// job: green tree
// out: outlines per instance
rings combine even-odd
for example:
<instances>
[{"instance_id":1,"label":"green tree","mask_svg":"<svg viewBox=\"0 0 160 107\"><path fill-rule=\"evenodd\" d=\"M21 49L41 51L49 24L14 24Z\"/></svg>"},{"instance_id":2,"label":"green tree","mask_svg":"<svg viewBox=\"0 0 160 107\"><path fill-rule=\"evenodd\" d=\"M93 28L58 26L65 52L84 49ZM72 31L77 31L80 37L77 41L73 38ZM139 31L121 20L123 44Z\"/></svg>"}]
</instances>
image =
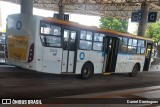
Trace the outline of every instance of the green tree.
<instances>
[{"instance_id":1,"label":"green tree","mask_svg":"<svg viewBox=\"0 0 160 107\"><path fill-rule=\"evenodd\" d=\"M121 32L126 33L128 28L128 20L119 19L113 18L109 18L101 17L100 20L100 28L109 29L109 30L113 30Z\"/></svg>"},{"instance_id":2,"label":"green tree","mask_svg":"<svg viewBox=\"0 0 160 107\"><path fill-rule=\"evenodd\" d=\"M158 44L160 41L160 22L155 22L157 23L151 23L147 25L146 31L146 35L145 36L153 39L155 44Z\"/></svg>"},{"instance_id":3,"label":"green tree","mask_svg":"<svg viewBox=\"0 0 160 107\"><path fill-rule=\"evenodd\" d=\"M160 22L155 22L157 23L151 23L147 25L146 34L145 36L153 39L156 46L155 48L158 50L158 57L160 57L160 45L157 44L160 43Z\"/></svg>"}]
</instances>

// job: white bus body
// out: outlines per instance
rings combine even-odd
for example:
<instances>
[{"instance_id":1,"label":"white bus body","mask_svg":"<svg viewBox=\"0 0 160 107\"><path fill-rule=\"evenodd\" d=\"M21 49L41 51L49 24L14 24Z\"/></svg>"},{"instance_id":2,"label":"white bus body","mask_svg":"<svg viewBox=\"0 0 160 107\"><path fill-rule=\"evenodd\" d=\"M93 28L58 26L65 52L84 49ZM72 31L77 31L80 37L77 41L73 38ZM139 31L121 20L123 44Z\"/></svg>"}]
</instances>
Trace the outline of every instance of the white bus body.
<instances>
[{"instance_id":1,"label":"white bus body","mask_svg":"<svg viewBox=\"0 0 160 107\"><path fill-rule=\"evenodd\" d=\"M23 14L16 14L12 15L9 15L7 19L7 31L6 36L7 36L6 40L7 46L7 62L8 64L24 68L41 72L52 73L56 74L69 73L78 74L82 74L82 71L84 64L89 63L90 67L92 66L94 74L98 74L108 72L113 69L115 73L130 73L133 71L133 67L138 63L139 71L143 71L144 66L146 57L144 53L142 54L131 54L119 53L117 49L115 50L110 50L111 52L106 53L102 50L97 48L102 48L105 46L101 46L104 44L103 38L108 34L106 34L99 32L96 34L103 36L98 41L94 40L95 36L87 40L81 39L80 34L80 30L85 30L87 35L95 35L95 31L91 31L87 29L77 28L73 26L58 24L55 22L56 24L50 22L42 22L45 18L38 16L30 16ZM117 36L115 40L116 41L109 39L109 42L112 42L111 45L107 45L112 48L118 46L117 42L121 36ZM86 48L78 44L84 45L87 44L88 46L92 46L91 49L79 49L81 48ZM67 39L67 44L71 45L65 49L64 47L65 39ZM72 42L74 41L75 49L71 49ZM51 35L47 33L48 31L53 33ZM110 66L106 72L106 66ZM51 29L45 27L50 25ZM113 56L110 60L107 59ZM111 61L106 63L106 60ZM112 65L108 63L113 62ZM106 38L111 38L110 36ZM136 43L138 44L138 39ZM114 53L116 54L114 58ZM116 67L111 67L114 65ZM112 55L108 55L112 53ZM53 32L52 30L53 27ZM138 45L137 47L138 50Z\"/></svg>"}]
</instances>

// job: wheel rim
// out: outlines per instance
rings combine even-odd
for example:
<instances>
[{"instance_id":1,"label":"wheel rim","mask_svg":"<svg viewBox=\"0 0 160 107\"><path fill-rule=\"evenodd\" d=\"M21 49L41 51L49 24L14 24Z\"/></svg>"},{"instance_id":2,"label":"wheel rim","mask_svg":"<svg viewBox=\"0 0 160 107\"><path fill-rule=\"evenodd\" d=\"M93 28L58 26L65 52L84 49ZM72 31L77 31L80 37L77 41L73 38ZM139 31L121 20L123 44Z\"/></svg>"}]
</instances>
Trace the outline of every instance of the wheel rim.
<instances>
[{"instance_id":1,"label":"wheel rim","mask_svg":"<svg viewBox=\"0 0 160 107\"><path fill-rule=\"evenodd\" d=\"M85 69L84 72L84 74L87 74L87 69Z\"/></svg>"},{"instance_id":2,"label":"wheel rim","mask_svg":"<svg viewBox=\"0 0 160 107\"><path fill-rule=\"evenodd\" d=\"M86 67L83 72L84 74L84 76L88 76L90 71L89 68Z\"/></svg>"},{"instance_id":3,"label":"wheel rim","mask_svg":"<svg viewBox=\"0 0 160 107\"><path fill-rule=\"evenodd\" d=\"M138 70L137 67L134 67L133 72L133 74L136 74Z\"/></svg>"}]
</instances>

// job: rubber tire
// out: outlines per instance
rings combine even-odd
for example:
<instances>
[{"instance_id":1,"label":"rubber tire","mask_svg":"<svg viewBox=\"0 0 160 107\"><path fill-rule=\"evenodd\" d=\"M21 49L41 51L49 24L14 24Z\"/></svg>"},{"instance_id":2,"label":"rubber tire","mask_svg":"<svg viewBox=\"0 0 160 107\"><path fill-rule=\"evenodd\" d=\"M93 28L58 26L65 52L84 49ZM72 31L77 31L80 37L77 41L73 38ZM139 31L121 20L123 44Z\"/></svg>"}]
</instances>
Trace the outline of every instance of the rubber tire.
<instances>
[{"instance_id":1,"label":"rubber tire","mask_svg":"<svg viewBox=\"0 0 160 107\"><path fill-rule=\"evenodd\" d=\"M139 68L137 64L135 65L134 66L131 73L129 73L130 78L131 77L135 77L137 74L139 70Z\"/></svg>"},{"instance_id":2,"label":"rubber tire","mask_svg":"<svg viewBox=\"0 0 160 107\"><path fill-rule=\"evenodd\" d=\"M85 63L87 64L84 64L81 70L81 76L80 74L81 79L86 79L90 78L93 74L93 68L91 64L89 63ZM85 70L86 70L86 71L85 72Z\"/></svg>"}]
</instances>

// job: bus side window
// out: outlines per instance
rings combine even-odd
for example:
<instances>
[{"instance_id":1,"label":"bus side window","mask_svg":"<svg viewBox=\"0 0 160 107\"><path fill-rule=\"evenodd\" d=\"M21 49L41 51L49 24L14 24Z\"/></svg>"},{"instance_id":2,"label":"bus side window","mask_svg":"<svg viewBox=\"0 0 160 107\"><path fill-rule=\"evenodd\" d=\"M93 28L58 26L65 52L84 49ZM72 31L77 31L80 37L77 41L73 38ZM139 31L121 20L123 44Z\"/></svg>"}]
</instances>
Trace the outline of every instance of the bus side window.
<instances>
[{"instance_id":1,"label":"bus side window","mask_svg":"<svg viewBox=\"0 0 160 107\"><path fill-rule=\"evenodd\" d=\"M92 32L88 31L81 30L80 38L79 47L81 49L88 50L92 50L92 34L93 36Z\"/></svg>"},{"instance_id":2,"label":"bus side window","mask_svg":"<svg viewBox=\"0 0 160 107\"><path fill-rule=\"evenodd\" d=\"M110 38L108 51L111 51L112 45L112 39Z\"/></svg>"},{"instance_id":3,"label":"bus side window","mask_svg":"<svg viewBox=\"0 0 160 107\"><path fill-rule=\"evenodd\" d=\"M75 41L76 37L76 32L75 31L71 31L70 44L70 50L73 51L76 49Z\"/></svg>"},{"instance_id":4,"label":"bus side window","mask_svg":"<svg viewBox=\"0 0 160 107\"><path fill-rule=\"evenodd\" d=\"M145 41L143 40L138 40L138 43L137 54L145 54Z\"/></svg>"},{"instance_id":5,"label":"bus side window","mask_svg":"<svg viewBox=\"0 0 160 107\"><path fill-rule=\"evenodd\" d=\"M41 35L41 39L42 45L47 46L46 41L46 37L43 35Z\"/></svg>"},{"instance_id":6,"label":"bus side window","mask_svg":"<svg viewBox=\"0 0 160 107\"><path fill-rule=\"evenodd\" d=\"M63 44L64 49L68 49L68 45L69 35L69 30L64 30L64 46Z\"/></svg>"},{"instance_id":7,"label":"bus side window","mask_svg":"<svg viewBox=\"0 0 160 107\"><path fill-rule=\"evenodd\" d=\"M132 46L132 51L130 51L134 54L136 54L137 50L137 40L135 39L133 39Z\"/></svg>"},{"instance_id":8,"label":"bus side window","mask_svg":"<svg viewBox=\"0 0 160 107\"><path fill-rule=\"evenodd\" d=\"M151 52L152 46L150 45L148 45L147 50L146 57L149 57L147 58L151 57Z\"/></svg>"},{"instance_id":9,"label":"bus side window","mask_svg":"<svg viewBox=\"0 0 160 107\"><path fill-rule=\"evenodd\" d=\"M106 53L108 53L108 38L105 38L104 36L103 41L103 51Z\"/></svg>"},{"instance_id":10,"label":"bus side window","mask_svg":"<svg viewBox=\"0 0 160 107\"><path fill-rule=\"evenodd\" d=\"M121 52L122 42L122 37L119 37L119 47L118 52Z\"/></svg>"},{"instance_id":11,"label":"bus side window","mask_svg":"<svg viewBox=\"0 0 160 107\"><path fill-rule=\"evenodd\" d=\"M128 39L129 38L125 38L123 37L122 47L121 48L121 52L125 52L123 53L127 52Z\"/></svg>"},{"instance_id":12,"label":"bus side window","mask_svg":"<svg viewBox=\"0 0 160 107\"><path fill-rule=\"evenodd\" d=\"M44 34L50 34L51 28L50 29L50 24L42 23L41 24L41 33Z\"/></svg>"},{"instance_id":13,"label":"bus side window","mask_svg":"<svg viewBox=\"0 0 160 107\"><path fill-rule=\"evenodd\" d=\"M61 27L53 25L51 25L51 29L50 33L53 35L61 35Z\"/></svg>"},{"instance_id":14,"label":"bus side window","mask_svg":"<svg viewBox=\"0 0 160 107\"><path fill-rule=\"evenodd\" d=\"M81 29L80 39L84 39L85 41L86 37L86 31L82 30Z\"/></svg>"},{"instance_id":15,"label":"bus side window","mask_svg":"<svg viewBox=\"0 0 160 107\"><path fill-rule=\"evenodd\" d=\"M101 34L97 33L94 33L93 46L93 50L98 51L102 51L103 37L106 35L101 33L99 33ZM104 50L104 45L103 48Z\"/></svg>"}]
</instances>

